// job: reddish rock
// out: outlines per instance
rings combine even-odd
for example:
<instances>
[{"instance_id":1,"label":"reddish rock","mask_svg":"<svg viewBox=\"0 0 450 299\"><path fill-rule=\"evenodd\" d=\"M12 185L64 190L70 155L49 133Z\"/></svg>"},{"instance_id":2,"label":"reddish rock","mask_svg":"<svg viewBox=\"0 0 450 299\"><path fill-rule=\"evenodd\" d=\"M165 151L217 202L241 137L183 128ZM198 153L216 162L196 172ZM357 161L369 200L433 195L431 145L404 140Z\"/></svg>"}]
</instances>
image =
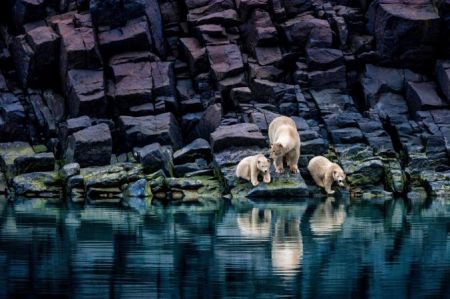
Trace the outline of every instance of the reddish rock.
<instances>
[{"instance_id":1,"label":"reddish rock","mask_svg":"<svg viewBox=\"0 0 450 299\"><path fill-rule=\"evenodd\" d=\"M211 46L207 46L208 57L210 62L211 68L215 79L219 81L227 77L230 77L238 74L243 71L243 63L241 53L238 46L234 44L227 44L229 45Z\"/></svg>"},{"instance_id":2,"label":"reddish rock","mask_svg":"<svg viewBox=\"0 0 450 299\"><path fill-rule=\"evenodd\" d=\"M188 61L190 73L194 76L203 72L207 71L208 67L208 63L206 53L206 49L200 45L199 41L195 38L180 38L180 46L184 54Z\"/></svg>"},{"instance_id":3,"label":"reddish rock","mask_svg":"<svg viewBox=\"0 0 450 299\"><path fill-rule=\"evenodd\" d=\"M147 21L145 17L129 20L125 26L111 29L107 28L99 28L98 38L101 51L109 56L120 53L126 52L130 49L137 51L151 50L152 41L149 30Z\"/></svg>"},{"instance_id":4,"label":"reddish rock","mask_svg":"<svg viewBox=\"0 0 450 299\"><path fill-rule=\"evenodd\" d=\"M288 42L292 48L301 50L307 47L321 47L330 48L332 44L332 36L333 34L329 24L326 20L318 19L309 14L301 15L287 21L280 26Z\"/></svg>"}]
</instances>

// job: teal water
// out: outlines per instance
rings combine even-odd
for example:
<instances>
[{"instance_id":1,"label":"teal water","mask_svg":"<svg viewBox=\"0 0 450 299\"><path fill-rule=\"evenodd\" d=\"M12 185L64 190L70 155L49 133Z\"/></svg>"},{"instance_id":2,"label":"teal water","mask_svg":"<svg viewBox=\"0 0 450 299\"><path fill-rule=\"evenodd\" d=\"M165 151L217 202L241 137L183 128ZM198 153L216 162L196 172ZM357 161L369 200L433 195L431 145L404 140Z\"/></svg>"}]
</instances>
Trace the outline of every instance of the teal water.
<instances>
[{"instance_id":1,"label":"teal water","mask_svg":"<svg viewBox=\"0 0 450 299\"><path fill-rule=\"evenodd\" d=\"M121 208L114 206L99 206L73 207L66 204L52 204L37 199L18 202L12 205L0 200L0 297L55 298L397 298L450 298L450 201L437 199L426 203L412 204L402 199L384 202L360 203L325 200L242 202L211 201L202 205L173 207Z\"/></svg>"}]
</instances>

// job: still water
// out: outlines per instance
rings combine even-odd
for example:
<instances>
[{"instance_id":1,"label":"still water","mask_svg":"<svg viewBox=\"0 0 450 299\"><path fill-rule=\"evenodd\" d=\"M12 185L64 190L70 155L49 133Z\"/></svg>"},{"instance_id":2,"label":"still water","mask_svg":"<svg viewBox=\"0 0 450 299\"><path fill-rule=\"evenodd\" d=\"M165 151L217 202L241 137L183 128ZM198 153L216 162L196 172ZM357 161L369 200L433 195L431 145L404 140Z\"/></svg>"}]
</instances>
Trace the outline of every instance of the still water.
<instances>
[{"instance_id":1,"label":"still water","mask_svg":"<svg viewBox=\"0 0 450 299\"><path fill-rule=\"evenodd\" d=\"M70 207L65 204L52 204L37 199L24 201L11 205L0 199L0 297L87 298L301 298L450 298L450 201L442 199L420 204L412 204L400 199L386 202L356 203L315 199L290 202L273 201L255 202L210 202L197 206L120 208L111 206Z\"/></svg>"}]
</instances>

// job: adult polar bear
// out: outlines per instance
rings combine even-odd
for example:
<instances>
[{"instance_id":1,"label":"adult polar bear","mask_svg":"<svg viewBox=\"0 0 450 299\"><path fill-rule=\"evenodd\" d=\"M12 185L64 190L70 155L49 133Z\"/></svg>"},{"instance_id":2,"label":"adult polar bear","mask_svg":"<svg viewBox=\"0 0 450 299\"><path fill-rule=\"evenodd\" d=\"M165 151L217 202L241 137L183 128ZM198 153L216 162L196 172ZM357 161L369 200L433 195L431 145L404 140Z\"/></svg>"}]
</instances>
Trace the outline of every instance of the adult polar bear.
<instances>
[{"instance_id":1,"label":"adult polar bear","mask_svg":"<svg viewBox=\"0 0 450 299\"><path fill-rule=\"evenodd\" d=\"M274 161L275 170L278 174L284 171L283 160L284 158L289 168L292 173L299 173L298 164L298 160L300 156L300 139L295 122L290 118L285 116L281 116L274 119L269 126L269 136L271 147L270 152L270 156Z\"/></svg>"}]
</instances>

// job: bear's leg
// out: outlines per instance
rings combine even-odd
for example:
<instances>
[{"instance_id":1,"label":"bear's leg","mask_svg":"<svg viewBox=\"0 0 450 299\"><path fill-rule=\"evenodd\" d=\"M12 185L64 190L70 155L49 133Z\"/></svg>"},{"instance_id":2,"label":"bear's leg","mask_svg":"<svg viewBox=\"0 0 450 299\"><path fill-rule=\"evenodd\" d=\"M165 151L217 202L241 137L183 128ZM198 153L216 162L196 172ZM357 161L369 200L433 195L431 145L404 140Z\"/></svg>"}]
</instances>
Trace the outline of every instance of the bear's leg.
<instances>
[{"instance_id":1,"label":"bear's leg","mask_svg":"<svg viewBox=\"0 0 450 299\"><path fill-rule=\"evenodd\" d=\"M312 177L316 184L320 187L324 188L323 179L324 178L316 174L313 174Z\"/></svg>"},{"instance_id":2,"label":"bear's leg","mask_svg":"<svg viewBox=\"0 0 450 299\"><path fill-rule=\"evenodd\" d=\"M278 157L274 158L274 161L273 161L276 173L280 173L279 174L284 172L283 161L283 157Z\"/></svg>"},{"instance_id":3,"label":"bear's leg","mask_svg":"<svg viewBox=\"0 0 450 299\"><path fill-rule=\"evenodd\" d=\"M330 195L336 193L331 188L333 182L333 178L331 174L327 172L327 173L324 178L324 187L326 192Z\"/></svg>"},{"instance_id":4,"label":"bear's leg","mask_svg":"<svg viewBox=\"0 0 450 299\"><path fill-rule=\"evenodd\" d=\"M256 165L255 167L251 167L250 172L251 178L251 182L253 186L257 186L259 184L258 179L258 172L256 168Z\"/></svg>"},{"instance_id":5,"label":"bear's leg","mask_svg":"<svg viewBox=\"0 0 450 299\"><path fill-rule=\"evenodd\" d=\"M270 172L266 172L268 173L264 174L263 179L264 183L270 183L271 179Z\"/></svg>"},{"instance_id":6,"label":"bear's leg","mask_svg":"<svg viewBox=\"0 0 450 299\"><path fill-rule=\"evenodd\" d=\"M291 151L286 155L287 164L292 174L293 173L299 173L298 164L299 155L298 155L296 150L295 149Z\"/></svg>"}]
</instances>

